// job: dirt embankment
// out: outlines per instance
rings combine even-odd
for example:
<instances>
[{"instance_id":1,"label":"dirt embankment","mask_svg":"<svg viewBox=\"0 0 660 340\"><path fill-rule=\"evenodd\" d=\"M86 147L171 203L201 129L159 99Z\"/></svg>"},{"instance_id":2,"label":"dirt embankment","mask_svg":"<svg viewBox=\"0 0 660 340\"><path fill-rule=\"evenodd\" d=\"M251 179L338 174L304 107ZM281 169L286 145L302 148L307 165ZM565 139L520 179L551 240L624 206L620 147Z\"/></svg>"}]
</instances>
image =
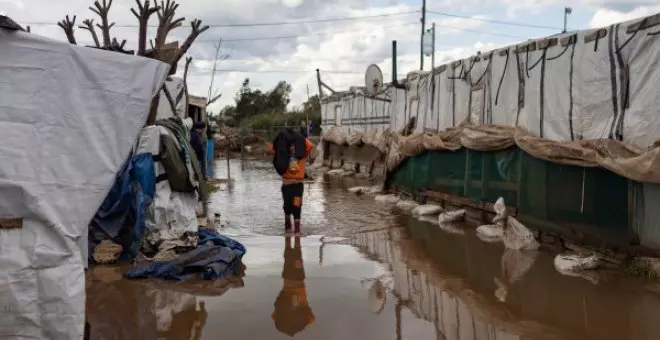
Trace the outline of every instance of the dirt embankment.
<instances>
[{"instance_id":1,"label":"dirt embankment","mask_svg":"<svg viewBox=\"0 0 660 340\"><path fill-rule=\"evenodd\" d=\"M268 154L269 144L268 136L263 132L242 132L237 129L229 127L223 127L214 135L215 149L215 155L218 157L225 154L228 149L233 153L241 153L241 151L247 154L257 156Z\"/></svg>"}]
</instances>

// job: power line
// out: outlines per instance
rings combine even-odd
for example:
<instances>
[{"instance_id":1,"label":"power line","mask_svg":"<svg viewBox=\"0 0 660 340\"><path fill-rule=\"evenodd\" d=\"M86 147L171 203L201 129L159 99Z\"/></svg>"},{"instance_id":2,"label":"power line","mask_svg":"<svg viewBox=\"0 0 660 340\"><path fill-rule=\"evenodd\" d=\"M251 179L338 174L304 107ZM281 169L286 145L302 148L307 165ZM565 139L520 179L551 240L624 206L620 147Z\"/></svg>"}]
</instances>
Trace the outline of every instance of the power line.
<instances>
[{"instance_id":1,"label":"power line","mask_svg":"<svg viewBox=\"0 0 660 340\"><path fill-rule=\"evenodd\" d=\"M347 30L327 32L319 32L303 35L276 36L270 37L239 38L229 39L222 39L221 38L222 42L235 42L250 41L271 40L290 39L294 39L308 37L313 37L330 35L346 33L354 33L361 30L357 29L353 30ZM398 25L378 26L382 28L387 28L400 27L404 26L419 25L415 21L414 23L396 24ZM201 40L196 40L196 42L218 42L220 39L212 40L210 39L203 39Z\"/></svg>"},{"instance_id":2,"label":"power line","mask_svg":"<svg viewBox=\"0 0 660 340\"><path fill-rule=\"evenodd\" d=\"M344 17L319 19L273 22L253 23L220 24L205 24L213 28L247 27L279 26L286 25L291 25L306 24L319 23L334 22L381 18L414 14L420 12L418 10L412 11L394 13L362 16ZM38 26L54 26L58 23L44 22L21 22L25 25ZM114 27L133 28L138 28L139 25L132 24L132 25L127 24L123 25L114 25ZM151 25L148 27L157 27L157 25Z\"/></svg>"},{"instance_id":3,"label":"power line","mask_svg":"<svg viewBox=\"0 0 660 340\"><path fill-rule=\"evenodd\" d=\"M317 70L310 70L280 69L258 70L251 70L229 69L221 69L219 68L215 70L215 72L228 73L283 73L313 73ZM324 73L337 74L363 74L363 72L347 71L321 70L320 71ZM213 72L213 68L203 68L194 66L196 67L191 68L195 70Z\"/></svg>"},{"instance_id":4,"label":"power line","mask_svg":"<svg viewBox=\"0 0 660 340\"><path fill-rule=\"evenodd\" d=\"M459 18L467 19L497 24L504 25L522 27L536 28L541 29L562 30L562 28L555 27L523 23L514 22L489 19L469 16L455 14L443 12L427 11L427 13L441 16Z\"/></svg>"}]
</instances>

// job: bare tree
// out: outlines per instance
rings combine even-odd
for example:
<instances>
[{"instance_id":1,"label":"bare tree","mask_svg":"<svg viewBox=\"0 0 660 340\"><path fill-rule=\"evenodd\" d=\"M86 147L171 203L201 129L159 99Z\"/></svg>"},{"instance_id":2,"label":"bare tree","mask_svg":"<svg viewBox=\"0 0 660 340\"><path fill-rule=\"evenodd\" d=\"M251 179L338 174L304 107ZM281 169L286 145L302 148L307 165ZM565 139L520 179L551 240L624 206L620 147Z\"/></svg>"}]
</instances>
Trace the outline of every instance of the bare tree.
<instances>
[{"instance_id":1,"label":"bare tree","mask_svg":"<svg viewBox=\"0 0 660 340\"><path fill-rule=\"evenodd\" d=\"M77 44L74 33L76 17L74 14L72 21L67 14L64 20L63 21L58 22L58 26L62 28L64 31L66 35L68 42L72 44Z\"/></svg>"},{"instance_id":2,"label":"bare tree","mask_svg":"<svg viewBox=\"0 0 660 340\"><path fill-rule=\"evenodd\" d=\"M98 15L101 19L101 24L97 25L101 30L103 38L103 46L106 47L110 46L112 42L110 34L110 30L116 23L109 23L108 15L110 9L112 5L113 0L103 0L102 5L98 0L94 2L94 7L89 7L90 10Z\"/></svg>"},{"instance_id":3,"label":"bare tree","mask_svg":"<svg viewBox=\"0 0 660 340\"><path fill-rule=\"evenodd\" d=\"M209 86L206 107L207 107L214 103L222 97L222 93L218 93L217 89L214 93L213 90L214 80L217 69L218 62L227 59L229 55L228 53L221 54L222 39L220 39L217 44L214 44L215 49L216 47L215 54L213 64L211 77L211 81Z\"/></svg>"},{"instance_id":4,"label":"bare tree","mask_svg":"<svg viewBox=\"0 0 660 340\"><path fill-rule=\"evenodd\" d=\"M148 26L148 22L151 16L157 12L159 8L158 6L150 7L150 0L145 0L144 5L142 4L140 0L136 0L138 10L131 8L131 12L135 15L139 22L139 38L137 54L141 56L145 55L146 50L147 30Z\"/></svg>"},{"instance_id":5,"label":"bare tree","mask_svg":"<svg viewBox=\"0 0 660 340\"><path fill-rule=\"evenodd\" d=\"M98 36L95 30L94 21L93 19L87 19L83 21L83 25L79 26L79 28L84 29L89 31L92 36L93 39L96 47L101 47L98 37Z\"/></svg>"},{"instance_id":6,"label":"bare tree","mask_svg":"<svg viewBox=\"0 0 660 340\"><path fill-rule=\"evenodd\" d=\"M191 31L180 48L176 49L174 55L161 52L167 43L167 37L172 30L182 26L185 18L175 18L179 4L174 0L161 1L160 6L156 5L156 1L151 5L150 0L136 0L137 10L133 7L131 11L139 22L139 30L137 55L146 56L158 59L170 65L170 74L175 74L178 63L183 57L200 34L208 30L210 26L203 26L201 20L195 19L191 22ZM100 17L101 23L95 26L101 29L103 42L101 42L95 30L94 22L91 18L84 21L80 28L89 31L96 47L127 53L131 53L124 50L126 39L119 43L116 38L111 37L110 30L116 24L110 21L108 15L114 0L97 0L89 9ZM67 15L64 20L58 22L58 26L62 28L70 44L77 44L75 37L75 27L76 15L72 19ZM149 20L154 13L158 16L159 22L156 36L152 43L152 49L149 54L146 48L148 25ZM151 107L147 121L148 125L154 124L161 94L157 94L152 100ZM173 100L167 89L162 89L171 105ZM186 70L190 63L187 59L186 64ZM188 76L184 74L184 84Z\"/></svg>"}]
</instances>

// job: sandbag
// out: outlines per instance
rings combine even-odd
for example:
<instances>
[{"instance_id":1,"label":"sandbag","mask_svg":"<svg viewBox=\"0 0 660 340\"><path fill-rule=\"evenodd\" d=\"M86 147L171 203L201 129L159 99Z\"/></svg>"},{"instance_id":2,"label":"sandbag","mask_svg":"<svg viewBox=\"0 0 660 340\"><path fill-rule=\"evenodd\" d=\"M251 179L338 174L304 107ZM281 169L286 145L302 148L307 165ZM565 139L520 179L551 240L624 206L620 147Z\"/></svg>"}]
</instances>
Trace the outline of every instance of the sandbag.
<instances>
[{"instance_id":1,"label":"sandbag","mask_svg":"<svg viewBox=\"0 0 660 340\"><path fill-rule=\"evenodd\" d=\"M479 226L476 230L477 236L482 240L489 243L496 242L502 239L504 233L504 229L508 212L506 206L502 197L499 197L494 206L494 211L496 212L496 216L492 220L493 224Z\"/></svg>"},{"instance_id":2,"label":"sandbag","mask_svg":"<svg viewBox=\"0 0 660 340\"><path fill-rule=\"evenodd\" d=\"M439 215L438 220L439 224L449 224L455 222L461 221L464 219L466 211L463 209L458 210L445 212Z\"/></svg>"},{"instance_id":3,"label":"sandbag","mask_svg":"<svg viewBox=\"0 0 660 340\"><path fill-rule=\"evenodd\" d=\"M598 269L601 265L601 261L597 255L586 256L582 256L577 254L558 254L554 259L554 263L555 267L560 273L571 272L575 272L587 270L593 270Z\"/></svg>"},{"instance_id":4,"label":"sandbag","mask_svg":"<svg viewBox=\"0 0 660 340\"><path fill-rule=\"evenodd\" d=\"M389 148L387 156L386 165L388 171L394 171L401 163L404 160L404 156L400 152L400 145L399 140L404 137L396 135L392 135L389 142Z\"/></svg>"},{"instance_id":5,"label":"sandbag","mask_svg":"<svg viewBox=\"0 0 660 340\"><path fill-rule=\"evenodd\" d=\"M503 239L504 244L507 249L522 250L536 250L541 246L531 231L513 217L507 217L507 225L504 232Z\"/></svg>"},{"instance_id":6,"label":"sandbag","mask_svg":"<svg viewBox=\"0 0 660 340\"><path fill-rule=\"evenodd\" d=\"M424 134L419 133L408 136L401 136L399 139L399 152L405 157L411 157L419 155L425 151L424 144Z\"/></svg>"},{"instance_id":7,"label":"sandbag","mask_svg":"<svg viewBox=\"0 0 660 340\"><path fill-rule=\"evenodd\" d=\"M443 212L443 208L440 206L432 204L424 204L426 205L421 205L413 209L412 212L413 216L418 216L435 215L439 214Z\"/></svg>"},{"instance_id":8,"label":"sandbag","mask_svg":"<svg viewBox=\"0 0 660 340\"><path fill-rule=\"evenodd\" d=\"M375 200L379 202L391 204L396 204L400 200L397 196L393 195L379 195L375 197Z\"/></svg>"},{"instance_id":9,"label":"sandbag","mask_svg":"<svg viewBox=\"0 0 660 340\"><path fill-rule=\"evenodd\" d=\"M409 213L419 206L419 204L413 201L406 200L402 200L398 202L397 201L396 207L397 209L407 213Z\"/></svg>"},{"instance_id":10,"label":"sandbag","mask_svg":"<svg viewBox=\"0 0 660 340\"><path fill-rule=\"evenodd\" d=\"M464 229L457 226L456 224L452 223L439 223L438 226L439 229L445 232L456 235L465 235L465 231Z\"/></svg>"},{"instance_id":11,"label":"sandbag","mask_svg":"<svg viewBox=\"0 0 660 340\"><path fill-rule=\"evenodd\" d=\"M489 243L495 242L499 242L502 238L504 234L504 228L499 225L491 224L493 225L485 225L479 226L476 230L477 236L482 240Z\"/></svg>"},{"instance_id":12,"label":"sandbag","mask_svg":"<svg viewBox=\"0 0 660 340\"><path fill-rule=\"evenodd\" d=\"M450 129L433 134L428 133L424 135L423 140L423 145L426 150L431 151L441 151L445 150L454 151L459 149L462 147L460 143L461 128L448 128Z\"/></svg>"},{"instance_id":13,"label":"sandbag","mask_svg":"<svg viewBox=\"0 0 660 340\"><path fill-rule=\"evenodd\" d=\"M338 145L342 145L346 144L346 135L342 129L339 127L336 126L332 127L324 133L323 138L326 141L331 142Z\"/></svg>"},{"instance_id":14,"label":"sandbag","mask_svg":"<svg viewBox=\"0 0 660 340\"><path fill-rule=\"evenodd\" d=\"M374 137L373 143L372 145L377 148L380 152L384 154L388 152L389 142L390 144L391 133L388 131L386 131L381 133L377 133Z\"/></svg>"},{"instance_id":15,"label":"sandbag","mask_svg":"<svg viewBox=\"0 0 660 340\"><path fill-rule=\"evenodd\" d=\"M363 138L363 134L359 132L355 132L347 136L346 141L346 143L350 146L358 146L362 144L363 143L362 138Z\"/></svg>"}]
</instances>

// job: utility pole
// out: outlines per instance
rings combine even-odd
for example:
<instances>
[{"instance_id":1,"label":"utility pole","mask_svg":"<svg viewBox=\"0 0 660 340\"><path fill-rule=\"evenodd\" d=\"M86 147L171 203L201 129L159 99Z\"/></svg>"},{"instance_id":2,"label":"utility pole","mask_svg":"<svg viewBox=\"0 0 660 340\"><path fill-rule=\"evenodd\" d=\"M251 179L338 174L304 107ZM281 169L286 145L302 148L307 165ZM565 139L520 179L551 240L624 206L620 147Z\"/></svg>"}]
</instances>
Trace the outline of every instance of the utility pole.
<instances>
[{"instance_id":1,"label":"utility pole","mask_svg":"<svg viewBox=\"0 0 660 340\"><path fill-rule=\"evenodd\" d=\"M570 7L565 7L564 10L564 19L563 32L561 33L566 33L567 31L567 22L568 14L569 16L572 12L572 8Z\"/></svg>"},{"instance_id":2,"label":"utility pole","mask_svg":"<svg viewBox=\"0 0 660 340\"><path fill-rule=\"evenodd\" d=\"M306 126L305 128L307 132L307 136L309 139L310 134L309 123L309 112L306 108L305 110L306 116ZM312 104L310 101L310 95L309 88L309 84L307 84L306 87L307 96L308 100L307 102L309 106L312 106Z\"/></svg>"},{"instance_id":3,"label":"utility pole","mask_svg":"<svg viewBox=\"0 0 660 340\"><path fill-rule=\"evenodd\" d=\"M425 25L426 21L426 0L422 0L422 9L421 26L420 47L420 71L423 71L424 67L424 55L423 51L424 43Z\"/></svg>"},{"instance_id":4,"label":"utility pole","mask_svg":"<svg viewBox=\"0 0 660 340\"><path fill-rule=\"evenodd\" d=\"M434 23L433 21L431 30L432 40L432 67L431 71L433 72L435 67L435 42L436 38L435 37L436 30L435 21Z\"/></svg>"}]
</instances>

